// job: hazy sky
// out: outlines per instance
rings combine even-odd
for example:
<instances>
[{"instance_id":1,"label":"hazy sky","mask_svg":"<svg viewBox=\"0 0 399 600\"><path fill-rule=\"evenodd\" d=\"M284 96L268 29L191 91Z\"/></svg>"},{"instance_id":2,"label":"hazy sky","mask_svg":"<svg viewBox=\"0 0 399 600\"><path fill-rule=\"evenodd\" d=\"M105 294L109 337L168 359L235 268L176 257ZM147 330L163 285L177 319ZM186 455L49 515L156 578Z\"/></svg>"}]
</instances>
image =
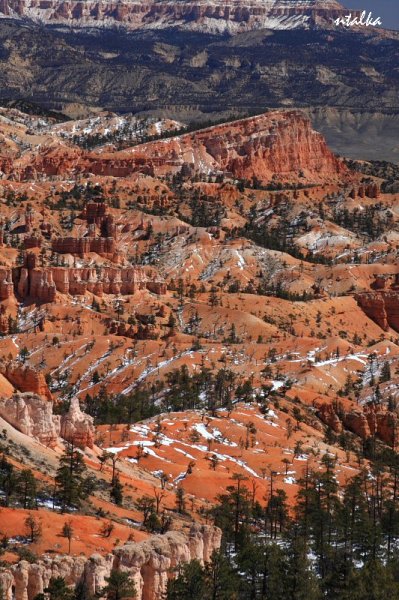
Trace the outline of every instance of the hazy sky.
<instances>
[{"instance_id":1,"label":"hazy sky","mask_svg":"<svg viewBox=\"0 0 399 600\"><path fill-rule=\"evenodd\" d=\"M347 7L355 9L362 9L373 12L376 17L381 17L384 27L388 29L399 29L399 4L398 0L341 0L342 4Z\"/></svg>"}]
</instances>

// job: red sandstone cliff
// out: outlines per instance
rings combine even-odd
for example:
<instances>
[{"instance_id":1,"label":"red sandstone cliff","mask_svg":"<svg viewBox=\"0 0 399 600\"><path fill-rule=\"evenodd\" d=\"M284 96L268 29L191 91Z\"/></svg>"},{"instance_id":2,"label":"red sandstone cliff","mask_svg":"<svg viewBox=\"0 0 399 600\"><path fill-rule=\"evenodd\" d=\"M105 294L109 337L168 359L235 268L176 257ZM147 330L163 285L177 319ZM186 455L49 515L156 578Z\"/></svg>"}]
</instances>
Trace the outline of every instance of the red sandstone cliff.
<instances>
[{"instance_id":1,"label":"red sandstone cliff","mask_svg":"<svg viewBox=\"0 0 399 600\"><path fill-rule=\"evenodd\" d=\"M42 372L37 371L30 366L15 362L11 362L6 364L0 362L0 372L19 392L29 392L40 396L51 402L52 400L52 395L48 387Z\"/></svg>"}]
</instances>

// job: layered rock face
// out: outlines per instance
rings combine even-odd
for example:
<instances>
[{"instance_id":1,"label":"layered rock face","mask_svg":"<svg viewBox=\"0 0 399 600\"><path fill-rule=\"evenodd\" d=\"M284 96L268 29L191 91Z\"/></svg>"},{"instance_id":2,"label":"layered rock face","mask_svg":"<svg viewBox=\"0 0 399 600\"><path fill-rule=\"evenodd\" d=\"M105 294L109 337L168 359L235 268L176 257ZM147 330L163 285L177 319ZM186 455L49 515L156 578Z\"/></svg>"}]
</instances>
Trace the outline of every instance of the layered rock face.
<instances>
[{"instance_id":1,"label":"layered rock face","mask_svg":"<svg viewBox=\"0 0 399 600\"><path fill-rule=\"evenodd\" d=\"M167 1L146 3L142 0L130 0L101 2L97 0L62 2L54 0L0 0L0 13L7 17L18 17L51 24L59 24L76 27L122 27L130 30L141 29L157 29L171 27L211 32L219 32L228 31L232 33L262 28L283 29L312 26L318 24L330 25L332 20L347 13L340 3L333 0L323 0L250 0L244 5L237 0L215 0L209 4L191 0L178 2Z\"/></svg>"},{"instance_id":2,"label":"layered rock face","mask_svg":"<svg viewBox=\"0 0 399 600\"><path fill-rule=\"evenodd\" d=\"M300 111L273 111L259 116L213 127L191 134L172 139L164 143L164 152L169 154L171 160L175 156L183 160L186 165L194 171L208 168L210 172L231 173L234 177L248 179L255 177L263 181L268 180L275 174L288 179L297 179L300 174L307 180L331 179L346 172L345 167L340 163L329 149L323 137L312 129L310 122Z\"/></svg>"},{"instance_id":3,"label":"layered rock face","mask_svg":"<svg viewBox=\"0 0 399 600\"><path fill-rule=\"evenodd\" d=\"M154 536L140 543L129 543L114 550L112 554L106 556L94 555L89 558L82 557L58 556L51 558L44 558L33 564L22 561L8 569L1 569L0 574L0 581L3 587L5 600L31 600L46 588L51 577L62 576L68 585L74 586L78 583L85 583L88 595L93 596L106 586L106 579L113 568L128 572L135 584L137 600L157 600L163 596L168 579L179 564L198 558L202 563L209 561L213 551L220 547L221 533L218 528L205 525L193 525L187 534L173 531L163 535Z\"/></svg>"},{"instance_id":4,"label":"layered rock face","mask_svg":"<svg viewBox=\"0 0 399 600\"><path fill-rule=\"evenodd\" d=\"M86 237L82 238L66 237L54 239L52 245L52 251L62 254L68 253L80 256L93 252L98 254L101 256L113 258L116 252L116 244L114 238L98 238Z\"/></svg>"},{"instance_id":5,"label":"layered rock face","mask_svg":"<svg viewBox=\"0 0 399 600\"><path fill-rule=\"evenodd\" d=\"M384 331L388 330L390 326L388 320L385 301L385 295L375 292L373 293L365 293L356 295L356 299L359 305L369 318L376 322Z\"/></svg>"},{"instance_id":6,"label":"layered rock face","mask_svg":"<svg viewBox=\"0 0 399 600\"><path fill-rule=\"evenodd\" d=\"M35 394L29 393L15 393L9 398L0 398L0 416L16 429L28 436L36 439L46 446L53 447L57 442L60 429L60 417L53 414L53 407L52 403Z\"/></svg>"},{"instance_id":7,"label":"layered rock face","mask_svg":"<svg viewBox=\"0 0 399 600\"><path fill-rule=\"evenodd\" d=\"M312 128L309 120L300 111L272 111L261 115L215 126L189 134L136 146L125 151L96 153L73 148L65 149L43 148L35 155L26 154L20 159L16 159L5 173L10 179L26 180L52 176L71 176L77 173L125 177L135 171L157 176L180 173L187 176L198 174L210 175L225 174L237 178L250 179L254 177L262 181L268 181L277 174L281 179L305 182L335 181L349 172L329 149L323 137Z\"/></svg>"},{"instance_id":8,"label":"layered rock face","mask_svg":"<svg viewBox=\"0 0 399 600\"><path fill-rule=\"evenodd\" d=\"M85 268L50 267L38 268L19 267L14 269L4 269L4 273L0 270L0 300L6 300L15 294L24 299L29 299L43 303L55 302L57 292L64 294L77 295L83 295L89 292L101 297L105 294L133 294L138 290L146 289L157 294L166 294L166 285L164 281L156 278L151 279L139 268L121 268L115 267Z\"/></svg>"}]
</instances>

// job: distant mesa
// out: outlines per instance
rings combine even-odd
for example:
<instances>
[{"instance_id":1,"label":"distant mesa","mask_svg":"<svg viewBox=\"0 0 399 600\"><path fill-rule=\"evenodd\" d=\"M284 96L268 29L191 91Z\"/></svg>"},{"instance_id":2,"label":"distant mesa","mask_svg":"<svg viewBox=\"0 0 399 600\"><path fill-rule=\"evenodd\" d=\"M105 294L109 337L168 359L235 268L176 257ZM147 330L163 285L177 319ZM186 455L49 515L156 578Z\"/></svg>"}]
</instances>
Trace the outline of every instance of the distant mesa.
<instances>
[{"instance_id":1,"label":"distant mesa","mask_svg":"<svg viewBox=\"0 0 399 600\"><path fill-rule=\"evenodd\" d=\"M56 24L77 27L120 27L128 30L177 28L212 33L228 32L233 34L258 29L285 29L308 28L321 25L330 26L337 19L344 16L349 12L340 3L332 0L250 0L244 4L237 1L216 0L204 3L197 0L149 2L137 0L124 0L120 2L86 1L77 0L67 3L54 0L0 0L0 16L11 18L26 19L51 25ZM354 17L362 11L351 11Z\"/></svg>"}]
</instances>

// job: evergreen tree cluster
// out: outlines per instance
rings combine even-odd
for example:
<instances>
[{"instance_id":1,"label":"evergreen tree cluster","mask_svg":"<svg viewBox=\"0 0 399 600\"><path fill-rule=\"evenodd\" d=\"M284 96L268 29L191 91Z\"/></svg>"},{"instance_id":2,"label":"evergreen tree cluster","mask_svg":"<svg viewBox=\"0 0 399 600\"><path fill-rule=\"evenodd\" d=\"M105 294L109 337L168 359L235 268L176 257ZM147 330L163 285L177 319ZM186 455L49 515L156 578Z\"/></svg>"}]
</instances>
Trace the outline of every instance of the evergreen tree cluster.
<instances>
[{"instance_id":1,"label":"evergreen tree cluster","mask_svg":"<svg viewBox=\"0 0 399 600\"><path fill-rule=\"evenodd\" d=\"M389 210L383 210L383 206L381 202L369 206L365 206L361 209L357 208L350 212L347 208L335 208L333 215L333 221L340 226L353 232L364 236L369 240L375 240L384 233L392 229L393 223L393 213Z\"/></svg>"},{"instance_id":2,"label":"evergreen tree cluster","mask_svg":"<svg viewBox=\"0 0 399 600\"><path fill-rule=\"evenodd\" d=\"M0 501L3 506L20 507L28 510L37 509L45 501L51 500L55 508L60 508L62 512L75 508L79 508L84 500L96 489L96 483L94 477L88 474L82 453L71 444L67 444L64 452L60 459L55 478L55 485L50 488L44 484L40 484L31 469L20 470L14 467L8 456L4 452L0 457ZM121 500L121 490L118 490L118 481L116 477L111 488L111 494L117 501Z\"/></svg>"},{"instance_id":3,"label":"evergreen tree cluster","mask_svg":"<svg viewBox=\"0 0 399 600\"><path fill-rule=\"evenodd\" d=\"M20 471L16 470L4 452L0 457L0 490L2 493L2 502L4 506L8 506L16 504L25 509L32 509L37 508L37 499L38 489L37 482L32 471L28 469L24 469Z\"/></svg>"},{"instance_id":4,"label":"evergreen tree cluster","mask_svg":"<svg viewBox=\"0 0 399 600\"><path fill-rule=\"evenodd\" d=\"M349 480L344 489L340 489L335 474L335 459L327 453L323 458L321 468L312 469L307 466L299 482L299 489L293 510L288 507L286 494L283 490L273 489L273 473L270 478L270 491L262 504L255 497L256 485L243 476L235 474L225 493L219 495L217 504L211 511L215 524L222 529L223 539L221 552L213 555L211 563L202 567L196 560L181 568L175 580L168 584L167 600L248 600L399 600L399 562L397 553L399 540L399 508L398 489L399 459L393 451L385 454L385 462L374 463L370 470L365 468Z\"/></svg>"},{"instance_id":5,"label":"evergreen tree cluster","mask_svg":"<svg viewBox=\"0 0 399 600\"><path fill-rule=\"evenodd\" d=\"M34 600L94 600L100 598L108 600L132 600L137 596L135 586L128 573L114 569L110 572L110 576L105 578L106 586L100 590L94 596L90 594L86 584L83 579L73 588L67 585L64 578L60 576L52 577L49 582L49 585L45 588L44 593L40 593L35 596Z\"/></svg>"},{"instance_id":6,"label":"evergreen tree cluster","mask_svg":"<svg viewBox=\"0 0 399 600\"><path fill-rule=\"evenodd\" d=\"M110 395L103 387L96 397L86 396L84 407L85 412L93 416L97 424L133 423L165 412L204 409L214 415L217 408L224 408L231 409L234 400L249 401L253 399L253 388L250 381L239 382L236 375L231 369L223 368L215 372L203 365L198 372L191 374L185 364L180 369L176 369L166 374L166 382L151 386L139 386L129 394ZM233 329L230 335L236 335Z\"/></svg>"}]
</instances>

